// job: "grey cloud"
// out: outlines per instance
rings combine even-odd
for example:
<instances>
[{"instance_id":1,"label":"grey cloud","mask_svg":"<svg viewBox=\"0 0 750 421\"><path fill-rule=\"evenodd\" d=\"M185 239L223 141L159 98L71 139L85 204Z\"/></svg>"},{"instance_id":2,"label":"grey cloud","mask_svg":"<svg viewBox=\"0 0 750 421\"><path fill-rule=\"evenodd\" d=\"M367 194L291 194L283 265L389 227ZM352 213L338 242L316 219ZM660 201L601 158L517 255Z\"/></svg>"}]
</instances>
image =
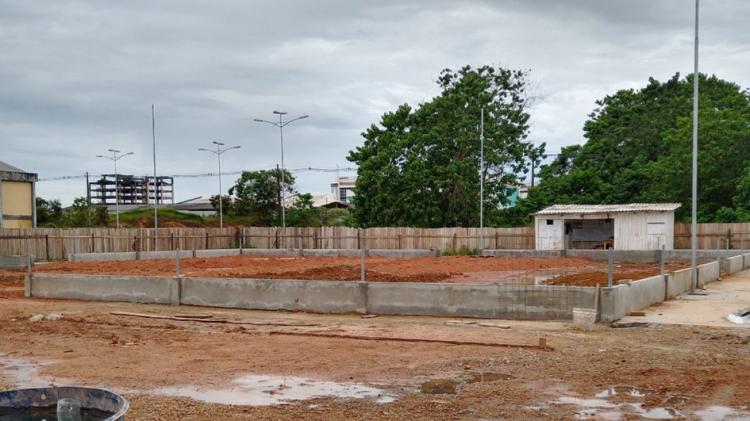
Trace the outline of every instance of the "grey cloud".
<instances>
[{"instance_id":1,"label":"grey cloud","mask_svg":"<svg viewBox=\"0 0 750 421\"><path fill-rule=\"evenodd\" d=\"M481 0L459 1L239 1L19 2L0 0L0 140L4 144L2 160L45 176L108 172L109 162L93 158L111 146L137 153L121 162L123 171L143 174L151 172L150 103L156 103L159 171L170 174L214 171L213 161L195 150L216 138L243 148L225 158L225 169L272 168L279 160L278 132L253 122L252 118L271 118L273 108L313 116L288 128L286 159L288 167L347 167L346 153L361 143L360 133L387 111L402 103L416 104L437 94L436 78L441 68L488 64L530 69L539 97L532 110L532 140L548 142L550 151L582 140L581 127L595 100L618 89L642 86L648 77L666 78L677 72L692 72L692 0L633 1ZM749 31L745 30L750 4L742 0L702 1L702 70L750 86ZM69 201L84 193L82 181L39 183L40 194ZM214 192L215 179L179 179L176 186L179 199ZM301 191L325 192L332 174L300 173L298 179Z\"/></svg>"}]
</instances>

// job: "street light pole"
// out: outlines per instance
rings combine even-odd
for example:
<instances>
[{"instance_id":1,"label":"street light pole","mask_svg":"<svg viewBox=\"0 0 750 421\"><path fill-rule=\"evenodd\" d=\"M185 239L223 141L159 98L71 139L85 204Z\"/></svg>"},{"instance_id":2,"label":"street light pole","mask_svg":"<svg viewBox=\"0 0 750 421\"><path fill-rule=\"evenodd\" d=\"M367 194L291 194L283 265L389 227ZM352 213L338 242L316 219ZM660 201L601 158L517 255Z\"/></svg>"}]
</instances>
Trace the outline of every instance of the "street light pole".
<instances>
[{"instance_id":1,"label":"street light pole","mask_svg":"<svg viewBox=\"0 0 750 421\"><path fill-rule=\"evenodd\" d=\"M284 198L285 200L284 190L286 181L285 176L284 151L284 147L283 128L295 121L307 118L310 116L308 115L303 115L285 122L282 116L289 114L286 112L274 110L273 113L279 116L279 122L274 122L261 119L254 119L255 122L266 123L279 128L280 134L281 162L281 182L280 186L281 194L282 228L285 228L285 213Z\"/></svg>"},{"instance_id":2,"label":"street light pole","mask_svg":"<svg viewBox=\"0 0 750 421\"><path fill-rule=\"evenodd\" d=\"M694 53L693 96L693 111L692 156L692 186L691 231L691 291L695 290L697 286L697 220L697 187L698 181L697 177L698 169L698 124L699 102L699 57L698 53L699 49L699 40L698 36L699 24L699 0L695 0L695 30Z\"/></svg>"},{"instance_id":3,"label":"street light pole","mask_svg":"<svg viewBox=\"0 0 750 421\"><path fill-rule=\"evenodd\" d=\"M116 201L115 205L116 211L116 226L119 230L120 227L119 216L120 189L119 182L119 176L117 166L117 161L125 157L133 154L133 152L122 154L120 150L108 149L108 152L112 152L112 158L104 155L97 155L97 157L111 160L114 164L115 179ZM105 207L106 205L106 198L105 200Z\"/></svg>"},{"instance_id":4,"label":"street light pole","mask_svg":"<svg viewBox=\"0 0 750 421\"><path fill-rule=\"evenodd\" d=\"M211 142L216 145L216 150L207 149L203 148L197 149L200 151L204 151L212 153L216 155L218 163L218 171L219 193L218 199L219 204L220 228L223 228L223 200L222 179L221 160L221 156L223 153L233 149L239 149L241 146L235 146L229 147L222 149L223 143L216 141Z\"/></svg>"},{"instance_id":5,"label":"street light pole","mask_svg":"<svg viewBox=\"0 0 750 421\"><path fill-rule=\"evenodd\" d=\"M484 190L484 107L481 108L480 139L480 251L484 250L484 237L483 212Z\"/></svg>"}]
</instances>

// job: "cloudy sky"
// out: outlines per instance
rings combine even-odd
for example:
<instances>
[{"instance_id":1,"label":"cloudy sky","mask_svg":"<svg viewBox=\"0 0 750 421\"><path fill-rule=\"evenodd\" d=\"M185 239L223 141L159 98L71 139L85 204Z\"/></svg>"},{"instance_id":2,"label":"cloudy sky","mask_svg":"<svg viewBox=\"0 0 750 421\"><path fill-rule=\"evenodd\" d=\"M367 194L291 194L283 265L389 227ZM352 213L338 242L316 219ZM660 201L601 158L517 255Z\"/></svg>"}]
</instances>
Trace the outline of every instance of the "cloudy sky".
<instances>
[{"instance_id":1,"label":"cloudy sky","mask_svg":"<svg viewBox=\"0 0 750 421\"><path fill-rule=\"evenodd\" d=\"M532 111L531 140L547 142L552 153L562 146L582 142L581 128L596 99L619 89L641 87L650 76L664 80L676 72L692 72L693 0L447 1L436 0L366 1L248 1L133 0L125 2L0 0L0 159L46 178L112 171L110 161L94 157L112 147L135 154L120 161L120 172L146 175L152 172L150 106L155 103L159 173L164 175L215 172L215 159L198 149L217 139L242 148L224 155L224 170L271 168L279 162L278 130L253 122L253 118L273 119L273 109L312 116L289 126L286 132L286 167L347 168L346 153L363 142L360 133L383 113L402 103L416 104L437 95L435 79L442 68L489 64L530 70L537 100ZM750 2L743 0L704 0L701 4L701 70L750 87L750 67ZM65 205L86 192L83 180L39 182L39 196L61 199ZM216 178L177 178L177 200L216 192ZM329 173L296 173L301 191L324 192L335 175ZM226 176L225 186L235 177Z\"/></svg>"}]
</instances>

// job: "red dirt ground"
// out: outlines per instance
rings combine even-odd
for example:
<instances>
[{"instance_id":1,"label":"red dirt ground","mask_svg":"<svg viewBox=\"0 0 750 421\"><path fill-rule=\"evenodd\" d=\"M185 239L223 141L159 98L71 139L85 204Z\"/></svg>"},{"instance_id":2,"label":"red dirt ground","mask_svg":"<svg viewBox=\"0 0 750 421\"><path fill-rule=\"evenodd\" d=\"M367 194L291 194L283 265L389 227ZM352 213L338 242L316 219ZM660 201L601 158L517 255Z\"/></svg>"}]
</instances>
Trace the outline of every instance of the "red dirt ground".
<instances>
[{"instance_id":1,"label":"red dirt ground","mask_svg":"<svg viewBox=\"0 0 750 421\"><path fill-rule=\"evenodd\" d=\"M533 284L536 276L544 279L555 278L545 283L559 285L578 285L593 286L603 278L606 284L606 263L580 258L513 258L460 256L399 259L372 257L367 258L367 280L378 282L406 282L509 283ZM182 276L319 280L359 280L360 262L358 257L278 257L230 256L228 257L181 259L181 272ZM170 259L158 260L90 262L68 262L38 265L34 270L40 272L94 274L119 274L169 276L175 274L175 262ZM616 270L616 279L638 279L659 273L658 265L640 264L619 264Z\"/></svg>"}]
</instances>

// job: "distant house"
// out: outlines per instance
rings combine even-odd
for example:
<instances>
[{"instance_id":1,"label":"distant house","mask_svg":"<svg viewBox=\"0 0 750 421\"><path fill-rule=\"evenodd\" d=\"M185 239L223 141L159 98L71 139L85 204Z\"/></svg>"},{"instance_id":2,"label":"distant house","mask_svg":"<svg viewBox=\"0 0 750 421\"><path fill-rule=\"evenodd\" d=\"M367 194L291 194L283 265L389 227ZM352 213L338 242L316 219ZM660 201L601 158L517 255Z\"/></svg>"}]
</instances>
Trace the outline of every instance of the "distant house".
<instances>
[{"instance_id":1,"label":"distant house","mask_svg":"<svg viewBox=\"0 0 750 421\"><path fill-rule=\"evenodd\" d=\"M673 249L674 231L674 211L682 205L675 203L659 203L649 204L633 203L616 205L555 205L544 209L534 214L535 220L536 250L544 250L613 248L617 250L657 250L663 247L668 250Z\"/></svg>"},{"instance_id":2,"label":"distant house","mask_svg":"<svg viewBox=\"0 0 750 421\"><path fill-rule=\"evenodd\" d=\"M36 199L35 184L38 178L36 173L29 173L1 161L0 162L0 228L29 228L36 227Z\"/></svg>"},{"instance_id":3,"label":"distant house","mask_svg":"<svg viewBox=\"0 0 750 421\"><path fill-rule=\"evenodd\" d=\"M331 183L331 192L335 201L342 202L351 205L354 203L356 177L338 177L334 183Z\"/></svg>"},{"instance_id":4,"label":"distant house","mask_svg":"<svg viewBox=\"0 0 750 421\"><path fill-rule=\"evenodd\" d=\"M215 215L219 212L214 208L210 202L211 196L199 196L194 198L179 202L172 205L166 206L172 209L182 212L203 216Z\"/></svg>"},{"instance_id":5,"label":"distant house","mask_svg":"<svg viewBox=\"0 0 750 421\"><path fill-rule=\"evenodd\" d=\"M525 199L528 195L529 186L525 184L521 184L516 186L508 186L506 189L506 203L500 207L503 208L511 208L515 207L520 199Z\"/></svg>"}]
</instances>

